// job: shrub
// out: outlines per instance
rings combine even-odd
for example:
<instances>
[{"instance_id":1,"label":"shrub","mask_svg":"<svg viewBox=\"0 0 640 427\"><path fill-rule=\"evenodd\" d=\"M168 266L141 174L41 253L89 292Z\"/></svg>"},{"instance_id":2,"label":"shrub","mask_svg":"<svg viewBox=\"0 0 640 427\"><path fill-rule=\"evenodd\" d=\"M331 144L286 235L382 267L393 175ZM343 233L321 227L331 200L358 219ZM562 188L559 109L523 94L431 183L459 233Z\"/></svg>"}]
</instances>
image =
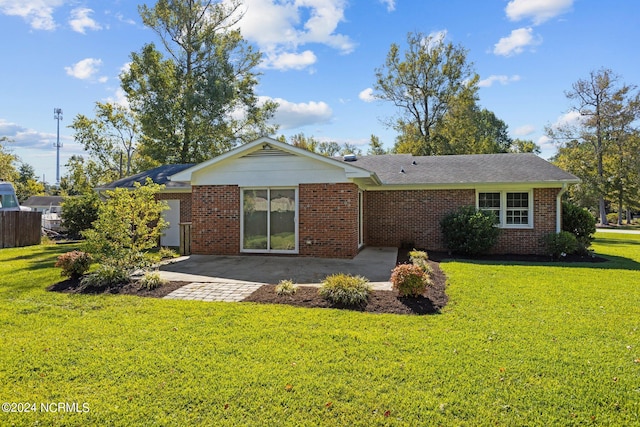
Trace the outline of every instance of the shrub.
<instances>
[{"instance_id":1,"label":"shrub","mask_svg":"<svg viewBox=\"0 0 640 427\"><path fill-rule=\"evenodd\" d=\"M566 231L562 231L558 233L550 233L543 238L546 253L552 256L556 260L568 254L575 253L578 248L578 243L574 234Z\"/></svg>"},{"instance_id":2,"label":"shrub","mask_svg":"<svg viewBox=\"0 0 640 427\"><path fill-rule=\"evenodd\" d=\"M587 209L581 208L571 203L565 202L563 204L562 221L562 230L572 233L576 237L578 245L577 252L582 254L586 254L594 238L593 235L596 231L596 219Z\"/></svg>"},{"instance_id":3,"label":"shrub","mask_svg":"<svg viewBox=\"0 0 640 427\"><path fill-rule=\"evenodd\" d=\"M420 251L415 249L409 252L409 257L412 264L417 266L423 269L426 273L431 273L431 269L428 263L428 254L424 251Z\"/></svg>"},{"instance_id":4,"label":"shrub","mask_svg":"<svg viewBox=\"0 0 640 427\"><path fill-rule=\"evenodd\" d=\"M400 296L418 296L425 293L427 286L431 286L431 280L429 275L421 266L414 264L400 264L393 269L390 281L391 281L394 289L398 290Z\"/></svg>"},{"instance_id":5,"label":"shrub","mask_svg":"<svg viewBox=\"0 0 640 427\"><path fill-rule=\"evenodd\" d=\"M81 284L87 287L111 287L128 283L129 281L129 271L121 266L110 264L100 264L95 272L85 275L81 280Z\"/></svg>"},{"instance_id":6,"label":"shrub","mask_svg":"<svg viewBox=\"0 0 640 427\"><path fill-rule=\"evenodd\" d=\"M618 224L618 213L612 212L613 213L609 213L606 215L607 221L610 224Z\"/></svg>"},{"instance_id":7,"label":"shrub","mask_svg":"<svg viewBox=\"0 0 640 427\"><path fill-rule=\"evenodd\" d=\"M77 239L81 237L83 231L87 230L92 228L92 224L98 217L98 212L99 208L102 203L97 193L92 192L85 195L65 198L62 204L62 210L61 215L62 221L62 225L66 230L70 238Z\"/></svg>"},{"instance_id":8,"label":"shrub","mask_svg":"<svg viewBox=\"0 0 640 427\"><path fill-rule=\"evenodd\" d=\"M333 274L325 278L319 291L320 296L336 304L352 305L360 305L365 304L368 299L371 288L367 279L361 276L354 276L346 274Z\"/></svg>"},{"instance_id":9,"label":"shrub","mask_svg":"<svg viewBox=\"0 0 640 427\"><path fill-rule=\"evenodd\" d=\"M152 290L157 288L167 283L167 281L161 278L160 273L156 271L150 272L148 270L140 280L139 283L141 289Z\"/></svg>"},{"instance_id":10,"label":"shrub","mask_svg":"<svg viewBox=\"0 0 640 427\"><path fill-rule=\"evenodd\" d=\"M493 247L496 243L501 230L496 227L497 219L494 214L478 210L471 206L458 208L459 209L446 215L440 222L441 229L446 247L452 252L470 255L477 255L486 251Z\"/></svg>"},{"instance_id":11,"label":"shrub","mask_svg":"<svg viewBox=\"0 0 640 427\"><path fill-rule=\"evenodd\" d=\"M297 290L297 286L294 284L292 280L281 280L277 286L276 284L275 290L277 295L282 296L289 296L295 294Z\"/></svg>"},{"instance_id":12,"label":"shrub","mask_svg":"<svg viewBox=\"0 0 640 427\"><path fill-rule=\"evenodd\" d=\"M92 260L91 256L87 253L76 250L59 255L55 264L55 267L59 267L62 269L61 274L63 276L73 278L77 278L83 275L90 267Z\"/></svg>"}]
</instances>

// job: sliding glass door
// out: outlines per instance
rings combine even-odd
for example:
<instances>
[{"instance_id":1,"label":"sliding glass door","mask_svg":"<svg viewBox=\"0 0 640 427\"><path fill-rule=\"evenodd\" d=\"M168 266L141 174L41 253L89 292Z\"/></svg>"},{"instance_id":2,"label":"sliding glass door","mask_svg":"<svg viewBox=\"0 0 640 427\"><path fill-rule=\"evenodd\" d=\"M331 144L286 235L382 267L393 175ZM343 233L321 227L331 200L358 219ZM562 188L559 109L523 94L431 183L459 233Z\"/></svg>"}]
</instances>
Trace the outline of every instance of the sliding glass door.
<instances>
[{"instance_id":1,"label":"sliding glass door","mask_svg":"<svg viewBox=\"0 0 640 427\"><path fill-rule=\"evenodd\" d=\"M258 252L297 253L297 190L293 188L260 188L256 189L242 189L242 230L241 234L242 252Z\"/></svg>"}]
</instances>

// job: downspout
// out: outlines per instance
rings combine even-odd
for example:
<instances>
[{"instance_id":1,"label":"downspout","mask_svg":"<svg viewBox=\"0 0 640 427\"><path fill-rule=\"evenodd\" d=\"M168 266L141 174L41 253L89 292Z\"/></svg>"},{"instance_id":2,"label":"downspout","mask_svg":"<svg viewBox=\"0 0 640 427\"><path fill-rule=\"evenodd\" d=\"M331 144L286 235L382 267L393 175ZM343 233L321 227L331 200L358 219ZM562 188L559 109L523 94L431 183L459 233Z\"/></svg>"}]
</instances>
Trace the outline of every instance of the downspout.
<instances>
[{"instance_id":1,"label":"downspout","mask_svg":"<svg viewBox=\"0 0 640 427\"><path fill-rule=\"evenodd\" d=\"M567 184L565 183L564 182L560 191L557 196L556 205L556 233L559 233L562 229L562 198L563 194L567 191Z\"/></svg>"}]
</instances>

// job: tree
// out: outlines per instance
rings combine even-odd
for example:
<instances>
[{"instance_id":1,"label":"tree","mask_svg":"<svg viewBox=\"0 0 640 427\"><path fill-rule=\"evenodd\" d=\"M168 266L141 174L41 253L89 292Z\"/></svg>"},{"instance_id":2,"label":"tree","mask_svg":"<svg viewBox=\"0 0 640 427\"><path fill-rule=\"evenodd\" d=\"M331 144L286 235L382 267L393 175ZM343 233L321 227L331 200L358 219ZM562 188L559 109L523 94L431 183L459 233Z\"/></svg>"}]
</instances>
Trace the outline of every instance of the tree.
<instances>
[{"instance_id":1,"label":"tree","mask_svg":"<svg viewBox=\"0 0 640 427\"><path fill-rule=\"evenodd\" d=\"M379 155L386 154L386 151L383 146L378 136L372 134L370 138L369 149L368 148L367 154L372 155Z\"/></svg>"},{"instance_id":2,"label":"tree","mask_svg":"<svg viewBox=\"0 0 640 427\"><path fill-rule=\"evenodd\" d=\"M460 102L453 102L451 108L436 127L437 154L484 154L508 152L513 142L508 133L508 126L492 112L486 109L480 109L472 99Z\"/></svg>"},{"instance_id":3,"label":"tree","mask_svg":"<svg viewBox=\"0 0 640 427\"><path fill-rule=\"evenodd\" d=\"M95 164L99 183L109 182L135 172L132 162L141 135L140 126L134 114L127 108L117 104L96 102L95 106L96 116L93 120L79 113L75 118L70 127L75 130L74 139L84 147Z\"/></svg>"},{"instance_id":4,"label":"tree","mask_svg":"<svg viewBox=\"0 0 640 427\"><path fill-rule=\"evenodd\" d=\"M18 169L18 176L14 183L17 197L20 202L23 202L31 196L38 195L44 195L44 185L38 181L33 167L26 163L21 163Z\"/></svg>"},{"instance_id":5,"label":"tree","mask_svg":"<svg viewBox=\"0 0 640 427\"><path fill-rule=\"evenodd\" d=\"M618 83L619 77L607 68L591 72L589 79L581 79L572 85L572 90L566 92L567 99L574 101L571 110L581 114L578 124L569 124L555 128L547 127L547 134L565 148L563 155L585 159L585 154L591 162L593 170L581 175L581 170L568 169L581 178L591 182L597 191L598 216L601 224L608 224L607 218L606 199L613 187L623 185L621 174L630 166L624 166L616 171L611 168L605 169L607 159L615 151L621 152L620 145L634 140L627 137L633 131L632 125L639 116L638 104L640 103L640 95L635 91L636 87ZM575 165L575 160L567 159L568 165ZM624 190L619 189L620 194L624 194Z\"/></svg>"},{"instance_id":6,"label":"tree","mask_svg":"<svg viewBox=\"0 0 640 427\"><path fill-rule=\"evenodd\" d=\"M93 192L94 187L100 184L102 173L96 162L90 159L86 161L82 156L72 155L69 159L65 166L68 173L61 178L60 183L60 188L65 195L72 196L81 195Z\"/></svg>"},{"instance_id":7,"label":"tree","mask_svg":"<svg viewBox=\"0 0 640 427\"><path fill-rule=\"evenodd\" d=\"M274 133L275 129L266 124L278 105L270 101L260 105L254 91L258 75L251 71L260 63L261 54L248 46L237 29L232 29L242 16L239 12L240 3L236 0L215 3L210 0L159 0L154 7L140 6L139 12L144 23L160 37L167 58L151 43L144 46L140 52L131 54L131 66L121 74L121 82L132 109L139 117L144 135L140 149L143 154L160 163L198 163L229 150L239 142L246 142L258 136Z\"/></svg>"},{"instance_id":8,"label":"tree","mask_svg":"<svg viewBox=\"0 0 640 427\"><path fill-rule=\"evenodd\" d=\"M99 209L102 203L99 196L96 192L91 191L79 196L66 197L62 204L62 224L71 239L79 239L85 231L91 229L93 222L97 220Z\"/></svg>"},{"instance_id":9,"label":"tree","mask_svg":"<svg viewBox=\"0 0 640 427\"><path fill-rule=\"evenodd\" d=\"M0 181L5 181L14 182L18 176L18 172L15 165L18 159L18 157L13 154L5 147L5 143L9 142L9 138L2 136L4 137L0 137Z\"/></svg>"},{"instance_id":10,"label":"tree","mask_svg":"<svg viewBox=\"0 0 640 427\"><path fill-rule=\"evenodd\" d=\"M152 183L149 178L145 185L135 184L134 190L119 188L106 192L107 198L105 202L100 204L98 210L98 218L93 223L92 229L87 230L82 233L86 240L86 248L99 262L130 272L145 265L144 252L156 246L163 229L168 225L161 215L162 211L168 209L166 202L156 200L156 194L165 187Z\"/></svg>"},{"instance_id":11,"label":"tree","mask_svg":"<svg viewBox=\"0 0 640 427\"><path fill-rule=\"evenodd\" d=\"M437 129L454 104L474 103L477 95L479 75L472 71L472 66L466 60L467 52L463 47L444 42L444 35L425 35L419 32L407 34L407 51L402 54L398 45L392 43L384 65L376 71L376 82L374 86L377 98L391 103L399 109L398 116L385 122L399 133L394 152L410 152L415 155L428 155L441 154L442 148L438 146Z\"/></svg>"},{"instance_id":12,"label":"tree","mask_svg":"<svg viewBox=\"0 0 640 427\"><path fill-rule=\"evenodd\" d=\"M515 153L533 153L538 155L542 152L540 146L531 140L517 139L513 140L509 151Z\"/></svg>"}]
</instances>

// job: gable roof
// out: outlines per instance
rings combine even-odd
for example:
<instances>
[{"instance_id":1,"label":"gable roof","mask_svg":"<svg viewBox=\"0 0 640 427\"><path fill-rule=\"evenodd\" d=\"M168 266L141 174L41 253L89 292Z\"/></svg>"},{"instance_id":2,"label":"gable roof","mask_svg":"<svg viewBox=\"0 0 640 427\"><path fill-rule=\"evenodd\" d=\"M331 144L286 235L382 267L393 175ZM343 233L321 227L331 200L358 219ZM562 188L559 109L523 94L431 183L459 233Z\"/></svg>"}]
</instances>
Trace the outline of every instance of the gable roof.
<instances>
[{"instance_id":1,"label":"gable roof","mask_svg":"<svg viewBox=\"0 0 640 427\"><path fill-rule=\"evenodd\" d=\"M144 184L147 178L151 178L152 181L157 184L165 185L165 190L190 190L190 184L183 182L176 182L170 181L169 177L195 165L193 164L176 164L172 165L159 166L153 169L120 179L99 187L95 190L110 190L118 188L134 188L134 183Z\"/></svg>"},{"instance_id":2,"label":"gable roof","mask_svg":"<svg viewBox=\"0 0 640 427\"><path fill-rule=\"evenodd\" d=\"M346 177L354 179L369 179L379 183L376 176L369 171L356 165L341 161L315 153L309 151L268 137L262 137L256 140L240 146L202 163L193 166L171 176L171 181L176 182L180 181L185 182L192 182L192 174L199 172L231 159L235 159L255 153L264 152L271 152L274 154L281 154L285 153L313 159L322 163L328 164L334 167L344 169Z\"/></svg>"},{"instance_id":3,"label":"gable roof","mask_svg":"<svg viewBox=\"0 0 640 427\"><path fill-rule=\"evenodd\" d=\"M561 169L532 153L504 153L496 154L433 156L413 156L409 154L394 154L367 156L358 157L350 163L375 173L383 185L427 185L432 186L443 185L480 184L545 184L576 183L580 180L575 176Z\"/></svg>"}]
</instances>

